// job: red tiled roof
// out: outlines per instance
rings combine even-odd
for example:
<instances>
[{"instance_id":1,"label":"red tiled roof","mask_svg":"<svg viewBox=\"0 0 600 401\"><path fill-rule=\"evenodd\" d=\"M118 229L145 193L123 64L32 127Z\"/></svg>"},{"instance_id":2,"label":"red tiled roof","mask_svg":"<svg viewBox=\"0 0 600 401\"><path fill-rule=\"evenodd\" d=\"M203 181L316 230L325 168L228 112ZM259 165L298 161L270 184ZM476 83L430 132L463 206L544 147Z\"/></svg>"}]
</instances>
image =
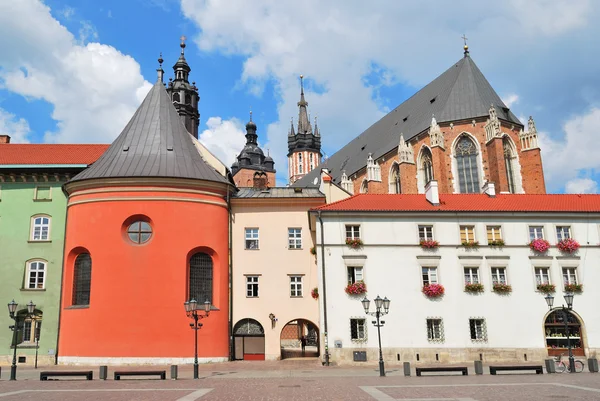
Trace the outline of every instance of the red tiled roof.
<instances>
[{"instance_id":1,"label":"red tiled roof","mask_svg":"<svg viewBox=\"0 0 600 401\"><path fill-rule=\"evenodd\" d=\"M100 145L96 144L0 144L0 165L88 165L96 161L110 145L104 144Z\"/></svg>"},{"instance_id":2,"label":"red tiled roof","mask_svg":"<svg viewBox=\"0 0 600 401\"><path fill-rule=\"evenodd\" d=\"M424 194L359 194L346 199L312 209L312 210L331 211L387 212L522 212L600 212L600 195L552 194L535 195L523 194L500 194L492 198L485 194L440 194L440 205L435 206L428 202Z\"/></svg>"}]
</instances>

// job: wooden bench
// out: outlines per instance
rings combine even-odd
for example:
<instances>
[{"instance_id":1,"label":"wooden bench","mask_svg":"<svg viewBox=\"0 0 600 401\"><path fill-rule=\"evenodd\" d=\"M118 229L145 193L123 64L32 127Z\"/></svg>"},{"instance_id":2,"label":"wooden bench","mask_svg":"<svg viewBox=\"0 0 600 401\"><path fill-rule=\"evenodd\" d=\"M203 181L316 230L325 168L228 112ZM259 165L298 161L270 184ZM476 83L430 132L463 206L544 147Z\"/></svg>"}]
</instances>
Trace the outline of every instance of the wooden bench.
<instances>
[{"instance_id":1,"label":"wooden bench","mask_svg":"<svg viewBox=\"0 0 600 401\"><path fill-rule=\"evenodd\" d=\"M518 365L514 366L489 366L490 374L495 376L497 371L514 371L531 370L535 370L536 374L543 374L543 369L541 365Z\"/></svg>"},{"instance_id":2,"label":"wooden bench","mask_svg":"<svg viewBox=\"0 0 600 401\"><path fill-rule=\"evenodd\" d=\"M114 374L114 380L120 380L121 376L160 376L161 381L166 379L166 371L162 370L163 371L115 371Z\"/></svg>"},{"instance_id":3,"label":"wooden bench","mask_svg":"<svg viewBox=\"0 0 600 401\"><path fill-rule=\"evenodd\" d=\"M438 367L417 367L416 370L416 376L421 376L422 371L423 372L462 372L462 375L468 375L468 368L466 367L445 367L442 366Z\"/></svg>"},{"instance_id":4,"label":"wooden bench","mask_svg":"<svg viewBox=\"0 0 600 401\"><path fill-rule=\"evenodd\" d=\"M93 380L93 371L45 371L40 373L40 380L44 381L48 380L48 377L52 377L67 376L71 377L76 376L85 376L87 380Z\"/></svg>"}]
</instances>

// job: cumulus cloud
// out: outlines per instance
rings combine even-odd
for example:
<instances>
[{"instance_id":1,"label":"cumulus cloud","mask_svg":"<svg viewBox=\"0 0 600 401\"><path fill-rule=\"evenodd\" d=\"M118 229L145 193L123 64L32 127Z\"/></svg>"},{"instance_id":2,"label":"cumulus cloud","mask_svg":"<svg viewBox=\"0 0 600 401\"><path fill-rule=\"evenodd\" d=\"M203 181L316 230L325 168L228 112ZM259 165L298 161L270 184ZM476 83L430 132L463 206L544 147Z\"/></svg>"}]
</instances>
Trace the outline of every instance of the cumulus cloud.
<instances>
[{"instance_id":1,"label":"cumulus cloud","mask_svg":"<svg viewBox=\"0 0 600 401\"><path fill-rule=\"evenodd\" d=\"M24 118L19 118L13 114L6 111L0 108L0 134L5 135L9 135L11 138L11 143L29 143L28 137L31 131L28 123Z\"/></svg>"},{"instance_id":2,"label":"cumulus cloud","mask_svg":"<svg viewBox=\"0 0 600 401\"><path fill-rule=\"evenodd\" d=\"M16 2L0 2L0 37L11 38L11 40L0 41L0 82L4 88L31 99L43 100L53 105L52 118L57 121L56 128L45 133L45 142L111 142L121 131L151 86L141 75L139 64L131 57L120 52L112 46L94 42L83 44L50 14L50 9L39 0L21 0ZM88 39L94 39L94 31L87 31ZM14 18L14 15L27 15L27 18Z\"/></svg>"},{"instance_id":3,"label":"cumulus cloud","mask_svg":"<svg viewBox=\"0 0 600 401\"><path fill-rule=\"evenodd\" d=\"M566 184L565 188L567 193L580 194L594 194L598 192L598 183L592 179L586 178L580 178L571 180Z\"/></svg>"},{"instance_id":4,"label":"cumulus cloud","mask_svg":"<svg viewBox=\"0 0 600 401\"><path fill-rule=\"evenodd\" d=\"M245 131L243 123L237 119L224 120L220 117L211 117L207 120L206 124L208 128L202 132L199 136L200 141L225 164L230 167L245 144Z\"/></svg>"}]
</instances>

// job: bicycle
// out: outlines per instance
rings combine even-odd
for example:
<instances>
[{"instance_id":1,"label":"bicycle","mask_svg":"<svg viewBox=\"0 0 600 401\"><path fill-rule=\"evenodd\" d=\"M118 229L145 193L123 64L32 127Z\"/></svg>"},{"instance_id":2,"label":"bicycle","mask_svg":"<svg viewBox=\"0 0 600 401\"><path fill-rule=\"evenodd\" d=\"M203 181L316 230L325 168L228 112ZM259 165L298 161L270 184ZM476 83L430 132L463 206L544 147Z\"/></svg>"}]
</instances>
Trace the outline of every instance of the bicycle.
<instances>
[{"instance_id":1,"label":"bicycle","mask_svg":"<svg viewBox=\"0 0 600 401\"><path fill-rule=\"evenodd\" d=\"M565 364L562 359L565 354L566 353L561 353L560 356L557 356L554 358L555 368L556 373L562 373L566 371L570 372L570 368L569 363ZM582 361L576 360L574 361L575 367L575 372L579 373L583 371L584 369L584 364Z\"/></svg>"}]
</instances>

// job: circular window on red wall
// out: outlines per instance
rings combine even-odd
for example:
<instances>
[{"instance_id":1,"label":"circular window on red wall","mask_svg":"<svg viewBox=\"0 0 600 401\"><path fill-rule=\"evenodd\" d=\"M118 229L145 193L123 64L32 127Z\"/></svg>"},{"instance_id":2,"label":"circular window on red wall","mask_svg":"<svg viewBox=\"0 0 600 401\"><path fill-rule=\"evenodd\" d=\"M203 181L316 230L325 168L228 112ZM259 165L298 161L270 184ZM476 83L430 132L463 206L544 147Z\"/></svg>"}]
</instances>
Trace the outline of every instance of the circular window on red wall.
<instances>
[{"instance_id":1,"label":"circular window on red wall","mask_svg":"<svg viewBox=\"0 0 600 401\"><path fill-rule=\"evenodd\" d=\"M143 244L149 241L152 236L152 227L148 222L144 221L135 221L129 225L127 229L127 234L130 241L137 244Z\"/></svg>"}]
</instances>

